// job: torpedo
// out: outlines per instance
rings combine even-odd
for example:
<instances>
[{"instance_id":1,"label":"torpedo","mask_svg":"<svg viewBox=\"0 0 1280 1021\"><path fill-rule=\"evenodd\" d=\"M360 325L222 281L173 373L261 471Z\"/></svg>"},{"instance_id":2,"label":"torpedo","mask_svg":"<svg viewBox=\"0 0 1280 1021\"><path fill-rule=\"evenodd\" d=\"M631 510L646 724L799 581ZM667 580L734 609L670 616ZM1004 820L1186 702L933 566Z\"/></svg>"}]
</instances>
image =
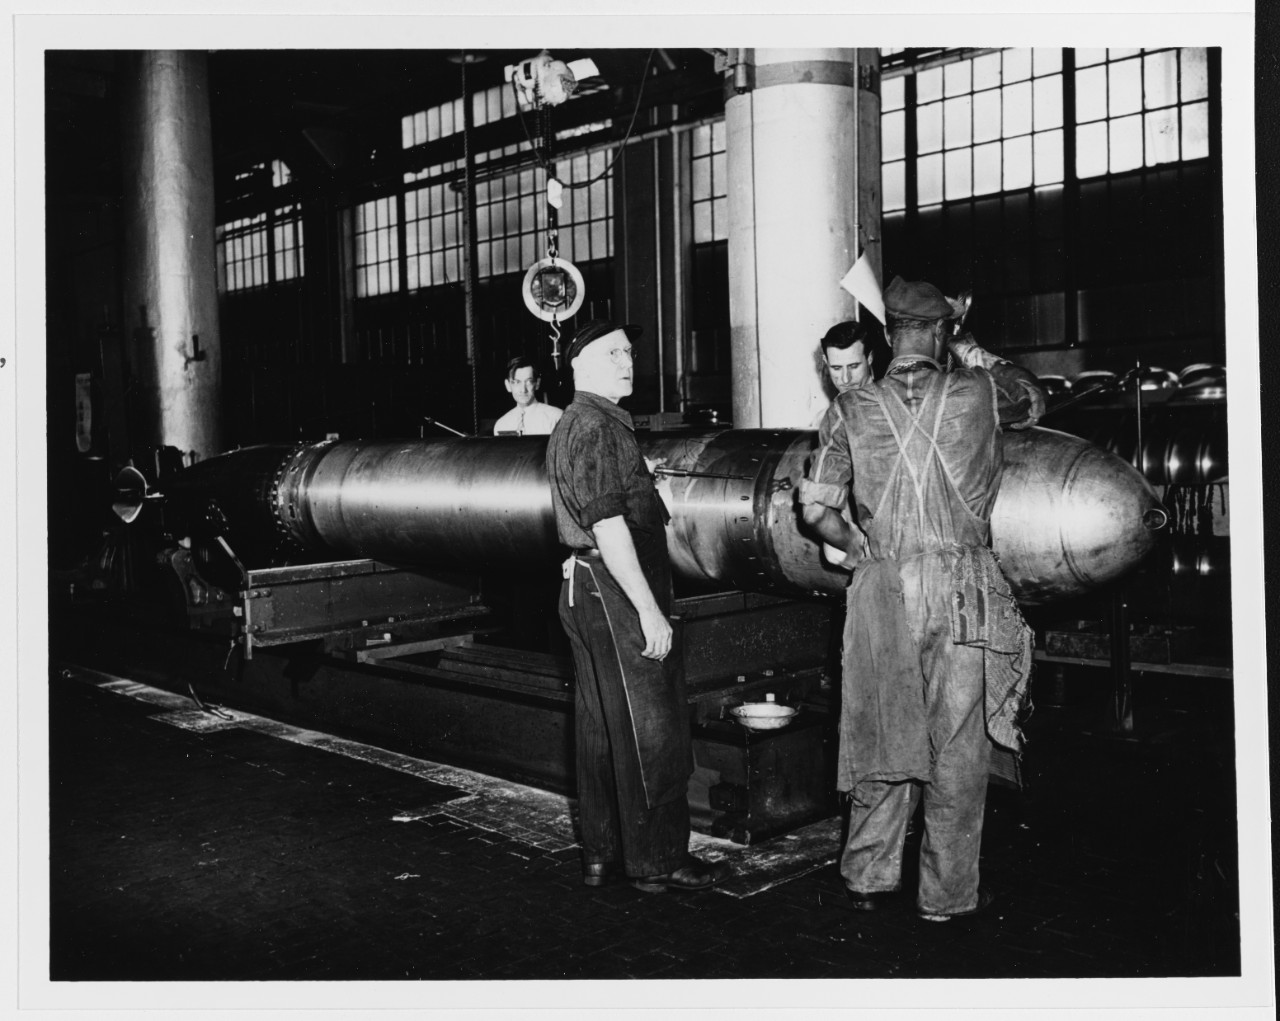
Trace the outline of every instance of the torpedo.
<instances>
[{"instance_id":1,"label":"torpedo","mask_svg":"<svg viewBox=\"0 0 1280 1021\"><path fill-rule=\"evenodd\" d=\"M217 456L171 476L153 493L137 470L128 467L118 476L114 509L124 520L133 520L147 499L163 498L172 522L198 540L221 536L239 560L252 566L308 555L366 558L409 568L554 568L560 557L545 467L545 436L391 441L345 441L245 447ZM672 515L667 534L675 576L694 588L723 587L785 595L837 594L844 590L848 575L825 564L818 543L801 527L796 491L817 442L813 430L730 430L641 434L643 455L663 466L657 486ZM1150 484L1127 462L1075 436L1042 428L1004 434L1004 476L992 517L993 547L1019 601L1036 605L1083 594L1125 575L1152 549L1167 516Z\"/></svg>"}]
</instances>

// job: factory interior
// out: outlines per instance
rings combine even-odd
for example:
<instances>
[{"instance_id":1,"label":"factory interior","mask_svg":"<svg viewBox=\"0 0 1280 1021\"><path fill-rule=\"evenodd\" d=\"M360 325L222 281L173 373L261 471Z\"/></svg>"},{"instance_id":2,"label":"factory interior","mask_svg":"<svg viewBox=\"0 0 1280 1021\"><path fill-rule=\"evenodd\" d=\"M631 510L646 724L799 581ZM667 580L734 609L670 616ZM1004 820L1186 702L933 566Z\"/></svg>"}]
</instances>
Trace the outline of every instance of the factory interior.
<instances>
[{"instance_id":1,"label":"factory interior","mask_svg":"<svg viewBox=\"0 0 1280 1021\"><path fill-rule=\"evenodd\" d=\"M1253 350L1228 311L1223 127L1228 55L1221 46L757 49L553 45L518 48L49 49L43 56L48 595L46 980L55 991L283 983L409 983L420 1003L457 985L500 1000L522 979L586 998L593 980L769 980L780 1005L798 1005L812 980L1098 979L1102 998L1132 982L1257 977L1243 931L1272 921L1239 865L1268 823L1240 802L1239 691L1265 682L1265 665L1237 661L1233 575L1254 552L1233 542L1233 518L1227 409ZM835 788L845 586L794 504L832 391L818 341L835 322L876 319L876 296L895 276L971 296L965 323L982 347L1036 374L1049 400L1039 429L1005 436L1005 477L991 527L996 551L1036 638L1020 769L990 780L981 864L1000 896L990 912L931 929L908 904L865 915L847 909L838 866L845 806ZM556 610L562 576L540 436L494 434L513 400L504 382L512 358L533 358L544 402L564 409L574 392L562 354L577 328L595 318L639 325L630 413L643 451L668 465L663 481L695 767L688 787L696 854L734 865L733 879L706 893L651 896L625 885L583 886L574 786L573 665ZM751 730L733 710L765 701L794 709L779 729ZM866 1003L915 985L875 981ZM1209 995L1175 983L1164 997Z\"/></svg>"}]
</instances>

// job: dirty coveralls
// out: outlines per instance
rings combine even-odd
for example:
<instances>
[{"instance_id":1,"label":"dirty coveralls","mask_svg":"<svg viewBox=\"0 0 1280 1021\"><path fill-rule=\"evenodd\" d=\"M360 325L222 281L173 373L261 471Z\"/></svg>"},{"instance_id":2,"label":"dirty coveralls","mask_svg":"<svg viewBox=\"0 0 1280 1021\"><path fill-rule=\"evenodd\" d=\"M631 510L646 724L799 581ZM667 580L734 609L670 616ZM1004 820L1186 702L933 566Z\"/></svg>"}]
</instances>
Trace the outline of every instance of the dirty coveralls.
<instances>
[{"instance_id":1,"label":"dirty coveralls","mask_svg":"<svg viewBox=\"0 0 1280 1021\"><path fill-rule=\"evenodd\" d=\"M559 539L575 552L566 565L559 607L560 617L571 644L575 670L576 773L585 863L621 862L626 875L640 877L667 874L687 865L690 828L687 786L693 765L682 659L676 646L662 662L642 657L645 641L637 612L594 548L592 525L606 518L623 515L644 575L661 610L671 614L672 582L665 530L668 517L637 444L630 414L606 399L579 390L551 434L547 449L547 466Z\"/></svg>"},{"instance_id":2,"label":"dirty coveralls","mask_svg":"<svg viewBox=\"0 0 1280 1021\"><path fill-rule=\"evenodd\" d=\"M801 502L843 510L852 492L854 514L867 537L869 555L858 564L851 580L845 629L838 787L851 793L849 836L840 863L846 886L857 893L889 892L900 888L903 844L917 786L923 784L924 826L916 907L924 914L962 915L978 906L978 863L992 740L1015 751L1021 746L1015 719L1030 674L1031 637L989 547L989 518L1002 475L1000 425L1026 421L1035 377L1010 363L944 372L936 361L920 355L895 358L882 380L840 395L819 429L819 449L800 491Z\"/></svg>"}]
</instances>

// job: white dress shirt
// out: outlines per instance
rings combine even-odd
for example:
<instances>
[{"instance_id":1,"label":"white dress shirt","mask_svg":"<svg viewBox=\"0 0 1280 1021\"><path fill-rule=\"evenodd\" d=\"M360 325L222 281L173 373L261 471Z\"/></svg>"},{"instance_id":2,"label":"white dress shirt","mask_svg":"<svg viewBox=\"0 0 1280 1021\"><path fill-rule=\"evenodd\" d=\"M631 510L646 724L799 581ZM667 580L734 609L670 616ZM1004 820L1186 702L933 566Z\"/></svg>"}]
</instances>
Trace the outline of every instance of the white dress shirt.
<instances>
[{"instance_id":1,"label":"white dress shirt","mask_svg":"<svg viewBox=\"0 0 1280 1021\"><path fill-rule=\"evenodd\" d=\"M563 413L561 409L535 401L524 407L517 405L496 421L493 434L514 433L521 435L532 435L549 434Z\"/></svg>"}]
</instances>

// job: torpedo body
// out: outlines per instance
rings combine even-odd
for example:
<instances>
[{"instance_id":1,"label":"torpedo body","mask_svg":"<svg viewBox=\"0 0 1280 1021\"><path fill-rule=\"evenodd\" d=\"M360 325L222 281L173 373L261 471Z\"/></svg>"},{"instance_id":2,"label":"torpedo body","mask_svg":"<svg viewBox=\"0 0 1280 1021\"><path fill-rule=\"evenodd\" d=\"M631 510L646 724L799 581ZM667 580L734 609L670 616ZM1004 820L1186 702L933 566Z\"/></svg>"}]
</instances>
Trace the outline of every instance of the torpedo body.
<instances>
[{"instance_id":1,"label":"torpedo body","mask_svg":"<svg viewBox=\"0 0 1280 1021\"><path fill-rule=\"evenodd\" d=\"M557 565L563 553L558 543L545 467L546 437L487 437L423 441L346 441L242 448L198 464L164 481L164 499L194 530L222 534L243 562L261 561L300 552L372 559L403 566L493 569ZM671 512L668 536L674 573L687 585L787 594L839 594L849 575L824 563L817 542L803 530L795 494L818 439L814 431L762 430L653 433L639 436L643 455L673 471L657 484ZM1072 435L1039 428L1004 434L1005 472L992 517L993 546L1019 600L1030 605L1079 595L1122 576L1149 552L1166 517L1150 484L1122 459ZM140 478L119 484L118 513L143 499Z\"/></svg>"}]
</instances>

